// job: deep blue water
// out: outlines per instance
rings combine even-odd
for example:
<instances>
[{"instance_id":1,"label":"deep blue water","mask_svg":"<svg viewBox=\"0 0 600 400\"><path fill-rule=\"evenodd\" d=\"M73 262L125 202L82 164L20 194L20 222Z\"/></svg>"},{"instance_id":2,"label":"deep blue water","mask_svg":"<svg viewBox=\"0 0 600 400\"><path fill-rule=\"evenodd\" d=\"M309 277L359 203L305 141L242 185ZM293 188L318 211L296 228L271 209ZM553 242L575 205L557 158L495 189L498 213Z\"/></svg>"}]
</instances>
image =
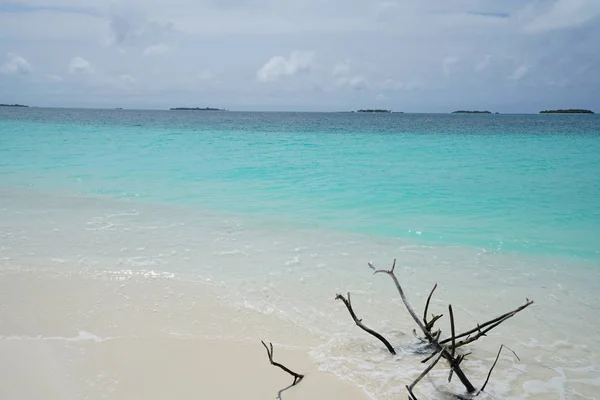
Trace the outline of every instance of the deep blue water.
<instances>
[{"instance_id":1,"label":"deep blue water","mask_svg":"<svg viewBox=\"0 0 600 400\"><path fill-rule=\"evenodd\" d=\"M120 197L155 203L176 203L203 209L240 213L291 226L314 226L331 230L359 232L375 236L398 237L426 242L485 248L489 250L600 259L600 118L595 115L478 115L315 113L246 113L230 112L26 109L0 108L0 186L18 186Z\"/></svg>"}]
</instances>

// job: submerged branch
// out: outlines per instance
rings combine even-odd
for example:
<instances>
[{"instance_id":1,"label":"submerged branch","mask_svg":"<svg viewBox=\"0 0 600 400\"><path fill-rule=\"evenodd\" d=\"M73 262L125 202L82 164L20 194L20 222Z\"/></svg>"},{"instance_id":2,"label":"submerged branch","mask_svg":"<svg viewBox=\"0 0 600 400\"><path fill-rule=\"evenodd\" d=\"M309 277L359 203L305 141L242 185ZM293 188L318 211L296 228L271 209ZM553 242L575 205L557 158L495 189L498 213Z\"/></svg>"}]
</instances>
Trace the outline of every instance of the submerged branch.
<instances>
[{"instance_id":1,"label":"submerged branch","mask_svg":"<svg viewBox=\"0 0 600 400\"><path fill-rule=\"evenodd\" d=\"M396 264L396 260L395 258L393 264L390 270L378 270L369 262L369 267L374 270L374 274L384 273L388 275L393 281L407 310L424 335L435 348L436 350L441 352L442 356L447 360L451 368L458 377L468 393L472 393L476 391L475 387L472 384L460 367L460 358L454 358L450 351L437 340L426 327L413 309L404 292L394 272Z\"/></svg>"},{"instance_id":2,"label":"submerged branch","mask_svg":"<svg viewBox=\"0 0 600 400\"><path fill-rule=\"evenodd\" d=\"M437 355L437 356L420 375L415 379L411 385L407 386L407 388L410 394L413 398L416 398L412 391L418 382L428 374L439 361L442 357L444 352L440 351Z\"/></svg>"},{"instance_id":3,"label":"submerged branch","mask_svg":"<svg viewBox=\"0 0 600 400\"><path fill-rule=\"evenodd\" d=\"M347 295L347 299L342 295L338 293L334 299L343 301L356 325L366 332L372 335L381 341L386 347L391 354L395 355L396 353L395 349L391 345L382 335L375 331L367 327L362 323L362 319L358 319L352 307L351 302L350 294L348 291Z\"/></svg>"}]
</instances>

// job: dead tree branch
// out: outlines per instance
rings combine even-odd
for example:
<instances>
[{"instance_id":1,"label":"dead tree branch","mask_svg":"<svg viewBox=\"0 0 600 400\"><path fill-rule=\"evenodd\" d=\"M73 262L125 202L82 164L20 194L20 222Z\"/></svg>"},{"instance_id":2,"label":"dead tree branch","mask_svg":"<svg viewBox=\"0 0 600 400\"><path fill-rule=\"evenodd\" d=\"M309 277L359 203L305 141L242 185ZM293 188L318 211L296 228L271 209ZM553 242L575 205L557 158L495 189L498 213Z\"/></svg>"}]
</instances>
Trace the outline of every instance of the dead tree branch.
<instances>
[{"instance_id":1,"label":"dead tree branch","mask_svg":"<svg viewBox=\"0 0 600 400\"><path fill-rule=\"evenodd\" d=\"M454 358L448 349L439 342L427 329L422 320L421 321L408 300L394 272L396 262L395 258L393 264L390 270L378 270L369 262L369 267L374 270L374 274L383 273L388 275L393 281L407 310L415 322L419 327L425 336L438 352L439 350L442 355L448 362L451 368L458 377L468 393L472 393L476 391L475 388L459 366L461 359L460 357Z\"/></svg>"},{"instance_id":2,"label":"dead tree branch","mask_svg":"<svg viewBox=\"0 0 600 400\"><path fill-rule=\"evenodd\" d=\"M442 357L444 352L440 351L437 355L437 356L420 375L415 379L411 385L407 385L406 387L410 395L410 399L413 400L418 400L412 391L413 389L419 381L427 375L439 361Z\"/></svg>"},{"instance_id":3,"label":"dead tree branch","mask_svg":"<svg viewBox=\"0 0 600 400\"><path fill-rule=\"evenodd\" d=\"M272 343L270 342L268 348L264 341L261 340L262 345L264 346L267 352L268 357L271 364L280 368L286 372L294 377L294 380L291 386L293 386L299 383L304 377L304 375L296 373L292 371L288 368L281 364L276 362L273 360L273 356L274 352Z\"/></svg>"},{"instance_id":4,"label":"dead tree branch","mask_svg":"<svg viewBox=\"0 0 600 400\"><path fill-rule=\"evenodd\" d=\"M526 303L514 310L477 326L477 327L465 332L439 342L443 345L456 339L471 335L477 332L476 336L469 337L452 345L457 348L473 342L477 340L488 332L534 303L534 302L526 298Z\"/></svg>"},{"instance_id":5,"label":"dead tree branch","mask_svg":"<svg viewBox=\"0 0 600 400\"><path fill-rule=\"evenodd\" d=\"M391 345L382 335L375 331L367 327L362 323L362 319L358 319L352 307L350 294L348 291L347 295L347 299L342 295L338 293L334 299L343 301L356 325L366 332L372 335L382 342L386 347L391 354L395 355L396 353L395 349Z\"/></svg>"},{"instance_id":6,"label":"dead tree branch","mask_svg":"<svg viewBox=\"0 0 600 400\"><path fill-rule=\"evenodd\" d=\"M428 331L431 331L435 322L440 318L444 315L434 315L431 321L427 322L427 315L429 307L430 301L434 292L437 288L437 282L432 289L427 299L424 311L423 317L423 321Z\"/></svg>"}]
</instances>

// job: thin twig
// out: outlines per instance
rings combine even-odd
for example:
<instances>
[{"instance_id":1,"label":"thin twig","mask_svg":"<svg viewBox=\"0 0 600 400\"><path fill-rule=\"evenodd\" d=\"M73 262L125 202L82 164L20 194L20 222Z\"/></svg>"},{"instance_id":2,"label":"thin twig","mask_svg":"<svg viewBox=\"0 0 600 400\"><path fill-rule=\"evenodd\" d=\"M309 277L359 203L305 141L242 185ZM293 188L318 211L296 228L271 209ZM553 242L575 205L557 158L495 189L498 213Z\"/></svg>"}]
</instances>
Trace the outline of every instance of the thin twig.
<instances>
[{"instance_id":1,"label":"thin twig","mask_svg":"<svg viewBox=\"0 0 600 400\"><path fill-rule=\"evenodd\" d=\"M437 287L437 283L436 282L430 293L427 299L425 308L424 310L423 321L426 326L429 326L429 323L427 321L427 314L431 298L433 294ZM433 326L433 325L434 324L430 325Z\"/></svg>"},{"instance_id":2,"label":"thin twig","mask_svg":"<svg viewBox=\"0 0 600 400\"><path fill-rule=\"evenodd\" d=\"M387 339L385 339L382 335L375 331L367 327L362 323L362 319L358 319L352 307L351 302L350 294L348 291L347 295L347 299L342 295L338 293L334 299L343 301L356 325L368 333L374 336L382 342L386 347L391 354L396 355L396 351L392 346Z\"/></svg>"},{"instance_id":3,"label":"thin twig","mask_svg":"<svg viewBox=\"0 0 600 400\"><path fill-rule=\"evenodd\" d=\"M484 384L483 385L480 390L480 392L483 392L491 376L493 370L497 363L502 350L506 348L512 352L519 361L520 361L520 359L516 353L514 351L503 344L500 347L495 360L492 366L489 371L486 379Z\"/></svg>"},{"instance_id":4,"label":"thin twig","mask_svg":"<svg viewBox=\"0 0 600 400\"><path fill-rule=\"evenodd\" d=\"M292 386L293 386L299 383L304 377L304 375L296 373L292 371L288 368L281 364L276 362L273 360L273 356L274 352L272 343L270 342L268 348L264 341L261 340L262 345L264 346L267 352L268 357L271 364L280 368L286 372L294 377L294 382L293 380Z\"/></svg>"}]
</instances>

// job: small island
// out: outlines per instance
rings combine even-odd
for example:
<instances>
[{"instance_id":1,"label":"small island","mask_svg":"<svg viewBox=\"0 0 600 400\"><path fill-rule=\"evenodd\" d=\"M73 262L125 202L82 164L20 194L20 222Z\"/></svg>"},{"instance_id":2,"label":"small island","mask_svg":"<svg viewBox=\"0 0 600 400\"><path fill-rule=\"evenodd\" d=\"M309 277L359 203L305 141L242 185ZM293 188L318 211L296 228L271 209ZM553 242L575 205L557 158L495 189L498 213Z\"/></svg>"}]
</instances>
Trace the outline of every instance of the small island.
<instances>
[{"instance_id":1,"label":"small island","mask_svg":"<svg viewBox=\"0 0 600 400\"><path fill-rule=\"evenodd\" d=\"M540 114L594 114L594 112L590 110L582 109L558 109L554 110L546 110L540 111Z\"/></svg>"},{"instance_id":2,"label":"small island","mask_svg":"<svg viewBox=\"0 0 600 400\"><path fill-rule=\"evenodd\" d=\"M182 111L227 111L224 109L207 107L203 108L195 107L178 107L174 108L170 108L170 110Z\"/></svg>"},{"instance_id":3,"label":"small island","mask_svg":"<svg viewBox=\"0 0 600 400\"><path fill-rule=\"evenodd\" d=\"M14 104L0 104L0 107L19 107L26 108L30 107L28 105Z\"/></svg>"},{"instance_id":4,"label":"small island","mask_svg":"<svg viewBox=\"0 0 600 400\"><path fill-rule=\"evenodd\" d=\"M456 110L458 111L453 111L452 114L491 114L491 112L489 111L465 110Z\"/></svg>"},{"instance_id":5,"label":"small island","mask_svg":"<svg viewBox=\"0 0 600 400\"><path fill-rule=\"evenodd\" d=\"M356 112L367 113L389 113L393 112L391 110L379 109L360 109Z\"/></svg>"}]
</instances>

